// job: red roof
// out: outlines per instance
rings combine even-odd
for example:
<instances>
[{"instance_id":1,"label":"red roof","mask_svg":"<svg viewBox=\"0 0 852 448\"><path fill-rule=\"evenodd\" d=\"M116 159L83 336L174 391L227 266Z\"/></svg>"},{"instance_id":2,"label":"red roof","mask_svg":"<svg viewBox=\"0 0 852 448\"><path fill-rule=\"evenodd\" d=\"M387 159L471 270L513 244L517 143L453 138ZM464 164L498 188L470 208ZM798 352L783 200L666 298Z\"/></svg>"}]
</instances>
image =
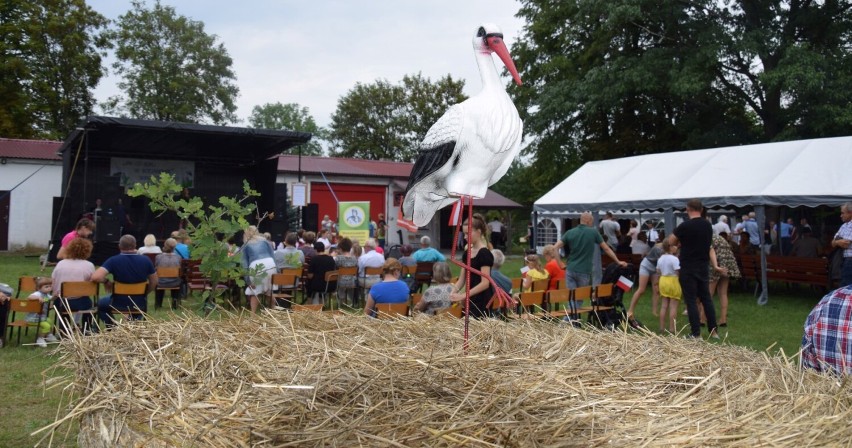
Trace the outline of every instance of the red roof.
<instances>
[{"instance_id":1,"label":"red roof","mask_svg":"<svg viewBox=\"0 0 852 448\"><path fill-rule=\"evenodd\" d=\"M14 139L0 138L0 157L4 158L21 159L61 160L57 153L63 142L59 141Z\"/></svg>"},{"instance_id":2,"label":"red roof","mask_svg":"<svg viewBox=\"0 0 852 448\"><path fill-rule=\"evenodd\" d=\"M391 178L408 178L413 167L412 163L367 160L343 158L312 156L301 156L301 169L303 173L367 176ZM278 172L299 172L299 157L295 155L280 155L278 161Z\"/></svg>"},{"instance_id":3,"label":"red roof","mask_svg":"<svg viewBox=\"0 0 852 448\"><path fill-rule=\"evenodd\" d=\"M397 180L396 185L398 189L405 189L407 181L413 167L412 163L385 161L379 161L343 158L311 156L301 156L301 169L302 173L355 176L364 176L405 179L404 183ZM487 208L521 208L521 205L489 189L485 197L475 201L475 206ZM299 157L295 155L280 155L278 161L278 172L298 172L299 166Z\"/></svg>"}]
</instances>

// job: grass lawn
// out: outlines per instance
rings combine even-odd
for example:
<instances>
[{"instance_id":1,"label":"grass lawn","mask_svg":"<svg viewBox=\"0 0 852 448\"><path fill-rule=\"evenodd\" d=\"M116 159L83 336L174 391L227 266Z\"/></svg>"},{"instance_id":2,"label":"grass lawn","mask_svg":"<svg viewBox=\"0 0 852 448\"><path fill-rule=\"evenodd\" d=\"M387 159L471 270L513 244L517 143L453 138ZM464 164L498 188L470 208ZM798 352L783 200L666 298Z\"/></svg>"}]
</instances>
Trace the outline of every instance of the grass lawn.
<instances>
[{"instance_id":1,"label":"grass lawn","mask_svg":"<svg viewBox=\"0 0 852 448\"><path fill-rule=\"evenodd\" d=\"M0 446L33 446L40 438L29 436L31 432L54 421L63 412L59 410L60 401L67 402L60 388L45 389L41 383L45 371L53 366L60 357L50 349L41 349L31 346L16 346L14 340L9 340L5 348L0 349L4 379L0 388ZM732 288L729 307L728 328L721 328L722 343L741 345L760 351L768 349L772 355L782 350L788 357L798 351L805 317L823 295L806 287L790 290L778 284L770 292L769 305L758 306L751 292ZM39 275L38 257L19 254L0 254L0 280L17 288L17 278L22 275ZM637 318L653 331L658 329L658 319L651 314L650 293L646 292L637 307ZM522 263L522 256L509 256L502 270L508 277L517 277ZM76 426L71 425L60 432L70 434L67 440L54 440L54 446L76 446ZM200 314L200 298L191 298L182 304L188 312ZM152 311L151 319L169 319L172 315L170 311ZM34 342L34 331L30 330L29 334L21 338L24 344ZM688 325L686 315L678 325ZM153 296L148 305L153 310ZM458 268L453 266L453 272L458 274ZM49 275L50 268L43 275Z\"/></svg>"}]
</instances>

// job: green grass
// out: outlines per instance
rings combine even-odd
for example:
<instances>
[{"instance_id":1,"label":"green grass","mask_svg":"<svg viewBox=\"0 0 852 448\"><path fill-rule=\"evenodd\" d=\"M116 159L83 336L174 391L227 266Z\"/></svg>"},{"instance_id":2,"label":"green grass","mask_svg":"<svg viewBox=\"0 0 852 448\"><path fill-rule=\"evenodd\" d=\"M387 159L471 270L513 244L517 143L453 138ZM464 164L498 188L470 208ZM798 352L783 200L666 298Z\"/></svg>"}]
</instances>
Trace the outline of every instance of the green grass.
<instances>
[{"instance_id":1,"label":"green grass","mask_svg":"<svg viewBox=\"0 0 852 448\"><path fill-rule=\"evenodd\" d=\"M0 352L3 379L0 388L0 445L13 447L34 445L41 436L30 437L29 433L54 421L57 415L64 415L65 409L60 409L60 405L67 405L67 397L63 397L61 388L45 388L42 381L46 371L50 376L69 374L65 371L51 370L60 357L50 349L41 349L31 346L16 346L12 339ZM798 351L804 319L823 294L804 287L789 292L782 286L775 286L771 291L768 306L758 306L751 291L742 291L732 288L729 309L728 327L722 329L723 343L740 345L760 351L770 347L773 354L782 349L788 356ZM17 278L22 275L49 275L50 268L41 274L37 257L18 254L0 254L0 280L17 288ZM636 315L651 331L658 328L658 320L651 315L650 292L646 293L637 306ZM53 446L76 446L76 422L59 430L61 435L68 434L67 439L54 439ZM511 255L501 270L509 277L518 277L523 256ZM182 304L189 313L200 314L201 298L193 297ZM152 311L151 319L168 319L174 315L168 310ZM34 330L22 338L22 343L33 343ZM687 325L686 316L682 316L679 325ZM214 313L211 318L221 318L222 314ZM453 273L458 273L458 267L452 266ZM153 310L153 296L148 305ZM166 307L170 303L168 297L165 301Z\"/></svg>"}]
</instances>

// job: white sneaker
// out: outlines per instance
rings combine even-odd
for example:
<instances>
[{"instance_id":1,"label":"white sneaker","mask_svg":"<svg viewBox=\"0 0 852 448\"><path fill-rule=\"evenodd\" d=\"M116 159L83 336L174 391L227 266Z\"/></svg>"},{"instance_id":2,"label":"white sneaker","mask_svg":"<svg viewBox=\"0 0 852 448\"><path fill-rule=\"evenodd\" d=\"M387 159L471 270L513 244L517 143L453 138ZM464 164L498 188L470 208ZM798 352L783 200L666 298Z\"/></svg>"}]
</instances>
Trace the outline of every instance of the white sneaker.
<instances>
[{"instance_id":1,"label":"white sneaker","mask_svg":"<svg viewBox=\"0 0 852 448\"><path fill-rule=\"evenodd\" d=\"M39 347L45 348L47 347L47 343L44 338L37 338L36 342L34 343Z\"/></svg>"},{"instance_id":2,"label":"white sneaker","mask_svg":"<svg viewBox=\"0 0 852 448\"><path fill-rule=\"evenodd\" d=\"M59 340L53 333L49 333L45 339L45 341L51 343L56 342Z\"/></svg>"}]
</instances>

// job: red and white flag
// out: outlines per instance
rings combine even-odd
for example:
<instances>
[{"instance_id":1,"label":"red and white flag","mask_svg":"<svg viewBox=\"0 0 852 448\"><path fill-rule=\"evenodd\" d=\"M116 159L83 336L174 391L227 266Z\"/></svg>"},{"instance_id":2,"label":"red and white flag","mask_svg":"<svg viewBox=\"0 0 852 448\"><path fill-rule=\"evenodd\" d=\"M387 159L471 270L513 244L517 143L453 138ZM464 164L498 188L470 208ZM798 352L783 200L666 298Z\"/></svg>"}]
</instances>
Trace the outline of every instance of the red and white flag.
<instances>
[{"instance_id":1,"label":"red and white flag","mask_svg":"<svg viewBox=\"0 0 852 448\"><path fill-rule=\"evenodd\" d=\"M626 292L627 291L631 289L634 283L634 282L623 276L620 276L616 283L616 286L620 288Z\"/></svg>"},{"instance_id":2,"label":"red and white flag","mask_svg":"<svg viewBox=\"0 0 852 448\"><path fill-rule=\"evenodd\" d=\"M397 221L397 225L411 232L417 232L418 228L412 221L405 219L402 213L402 210L400 209L398 214Z\"/></svg>"},{"instance_id":3,"label":"red and white flag","mask_svg":"<svg viewBox=\"0 0 852 448\"><path fill-rule=\"evenodd\" d=\"M461 223L462 209L461 201L457 200L454 204L450 217L449 222L449 226L457 226Z\"/></svg>"}]
</instances>

